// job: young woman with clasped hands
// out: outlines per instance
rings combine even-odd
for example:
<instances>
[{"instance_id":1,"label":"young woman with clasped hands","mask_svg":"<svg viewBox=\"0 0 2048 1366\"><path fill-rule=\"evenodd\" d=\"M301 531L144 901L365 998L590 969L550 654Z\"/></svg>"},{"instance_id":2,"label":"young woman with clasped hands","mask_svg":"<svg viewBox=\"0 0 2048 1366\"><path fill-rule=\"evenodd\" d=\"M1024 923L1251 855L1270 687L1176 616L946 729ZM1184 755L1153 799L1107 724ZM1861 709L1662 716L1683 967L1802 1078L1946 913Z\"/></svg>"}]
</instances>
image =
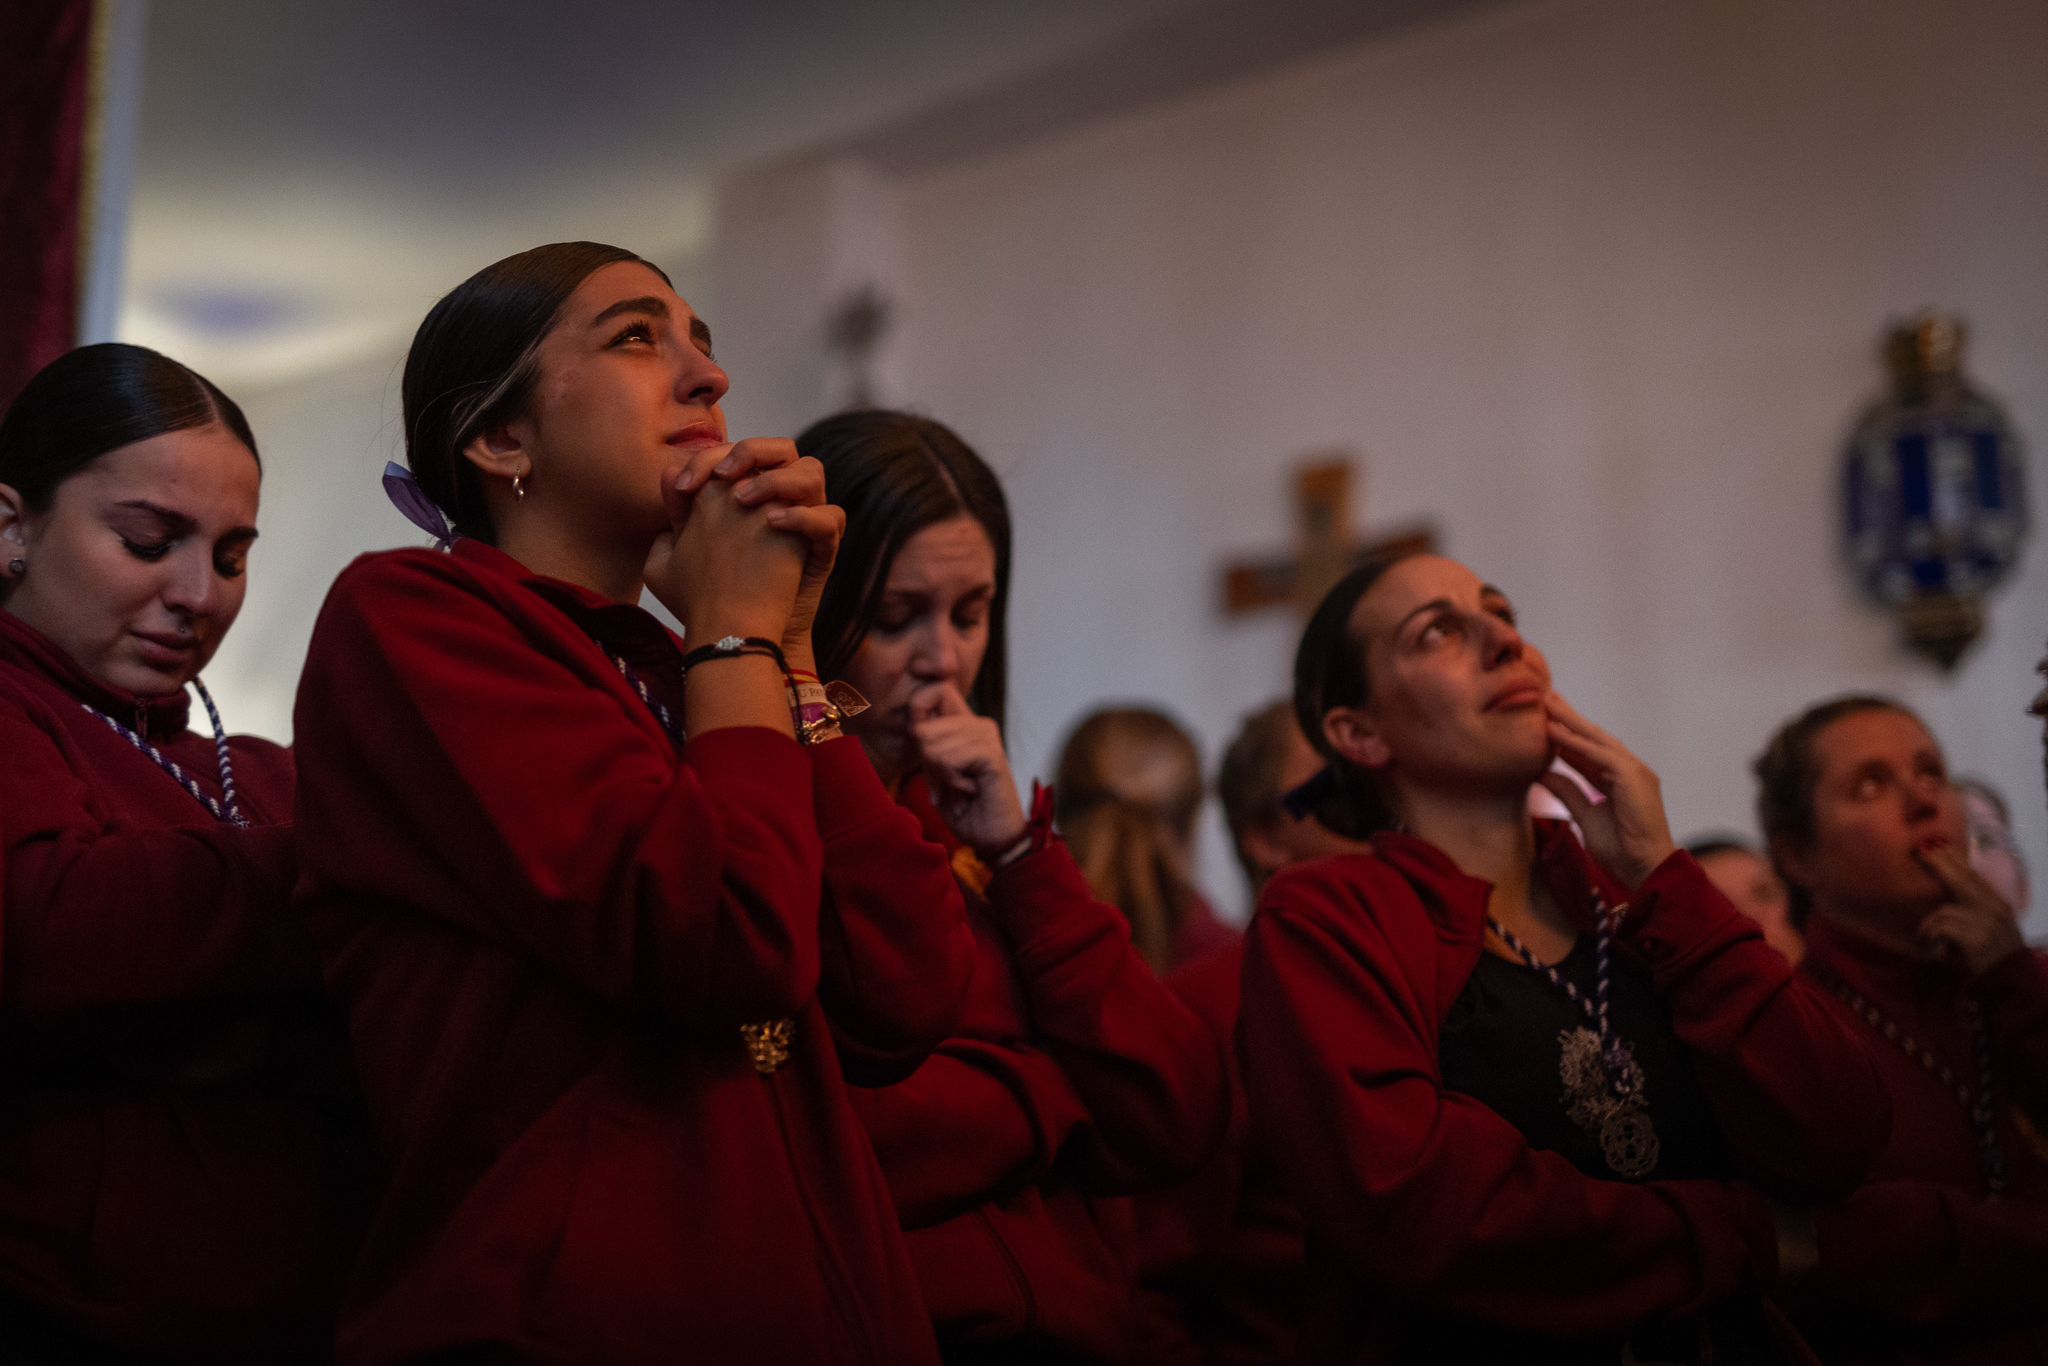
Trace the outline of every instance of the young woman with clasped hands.
<instances>
[{"instance_id":1,"label":"young woman with clasped hands","mask_svg":"<svg viewBox=\"0 0 2048 1366\"><path fill-rule=\"evenodd\" d=\"M1554 692L1546 660L1521 634L1506 596L1459 563L1433 555L1359 569L1332 588L1307 627L1296 662L1296 711L1329 766L1304 797L1329 827L1371 841L1371 851L1298 866L1272 878L1248 933L1239 1042L1254 1134L1292 1188L1309 1229L1310 1293L1301 1360L1733 1361L1797 1360L1798 1344L1760 1299L1810 1252L1811 1222L1770 1203L1814 1204L1853 1186L1883 1138L1887 1110L1868 1061L1828 1007L1672 843L1653 771ZM1585 834L1527 815L1527 792L1537 781L1559 796ZM1550 764L1560 756L1599 791L1597 803Z\"/></svg>"},{"instance_id":2,"label":"young woman with clasped hands","mask_svg":"<svg viewBox=\"0 0 2048 1366\"><path fill-rule=\"evenodd\" d=\"M709 332L660 271L619 248L566 242L488 266L437 304L414 339L404 383L409 472L386 475L395 500L451 548L366 555L338 579L317 625L296 716L302 759L303 904L352 1025L358 1066L391 1168L339 1341L344 1362L463 1360L920 1362L935 1351L881 1175L847 1100L846 1080L873 1085L903 1077L952 1026L973 951L943 850L925 840L828 715L793 710L814 684L808 625L844 525L817 468L782 440L727 441ZM644 586L688 628L680 642L636 604Z\"/></svg>"}]
</instances>

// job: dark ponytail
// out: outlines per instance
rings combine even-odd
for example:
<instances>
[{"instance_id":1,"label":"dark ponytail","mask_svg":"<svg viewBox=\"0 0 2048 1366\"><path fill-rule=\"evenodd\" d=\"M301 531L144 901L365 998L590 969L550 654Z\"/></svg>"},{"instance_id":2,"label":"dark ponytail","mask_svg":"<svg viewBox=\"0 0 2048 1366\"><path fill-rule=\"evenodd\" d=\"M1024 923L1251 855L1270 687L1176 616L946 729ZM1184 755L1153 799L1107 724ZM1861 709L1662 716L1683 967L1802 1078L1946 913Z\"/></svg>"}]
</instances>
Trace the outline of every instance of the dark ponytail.
<instances>
[{"instance_id":1,"label":"dark ponytail","mask_svg":"<svg viewBox=\"0 0 2048 1366\"><path fill-rule=\"evenodd\" d=\"M1305 794L1310 801L1306 813L1339 835L1360 841L1399 824L1373 773L1338 756L1324 731L1323 718L1333 708L1363 705L1370 695L1362 642L1352 630L1351 619L1360 600L1401 556L1367 562L1347 574L1328 591L1309 620L1296 655L1294 674L1294 710L1302 732L1327 765Z\"/></svg>"}]
</instances>

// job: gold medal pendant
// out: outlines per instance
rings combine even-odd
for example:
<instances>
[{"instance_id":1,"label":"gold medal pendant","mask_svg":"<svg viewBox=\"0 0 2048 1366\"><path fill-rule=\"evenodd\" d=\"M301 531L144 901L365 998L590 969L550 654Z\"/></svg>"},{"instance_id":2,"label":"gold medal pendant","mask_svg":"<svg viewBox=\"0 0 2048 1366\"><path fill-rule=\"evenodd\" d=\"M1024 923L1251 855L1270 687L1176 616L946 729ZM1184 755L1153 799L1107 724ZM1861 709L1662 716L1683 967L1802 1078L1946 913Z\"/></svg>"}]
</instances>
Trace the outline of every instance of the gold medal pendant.
<instances>
[{"instance_id":1,"label":"gold medal pendant","mask_svg":"<svg viewBox=\"0 0 2048 1366\"><path fill-rule=\"evenodd\" d=\"M1622 1177L1632 1180L1642 1179L1655 1170L1660 1151L1660 1143L1647 1114L1635 1109L1621 1109L1609 1114L1600 1124L1599 1139L1604 1157L1609 1167Z\"/></svg>"},{"instance_id":2,"label":"gold medal pendant","mask_svg":"<svg viewBox=\"0 0 2048 1366\"><path fill-rule=\"evenodd\" d=\"M794 1036L794 1020L789 1017L761 1023L741 1025L739 1031L755 1070L762 1075L771 1075L787 1062Z\"/></svg>"},{"instance_id":3,"label":"gold medal pendant","mask_svg":"<svg viewBox=\"0 0 2048 1366\"><path fill-rule=\"evenodd\" d=\"M1611 1059L1603 1056L1599 1034L1589 1028L1560 1031L1560 1078L1564 1088L1563 1098L1568 1116L1598 1142L1605 1162L1615 1174L1629 1180L1641 1180L1656 1169L1662 1147L1643 1101L1643 1076L1627 1044L1617 1041Z\"/></svg>"}]
</instances>

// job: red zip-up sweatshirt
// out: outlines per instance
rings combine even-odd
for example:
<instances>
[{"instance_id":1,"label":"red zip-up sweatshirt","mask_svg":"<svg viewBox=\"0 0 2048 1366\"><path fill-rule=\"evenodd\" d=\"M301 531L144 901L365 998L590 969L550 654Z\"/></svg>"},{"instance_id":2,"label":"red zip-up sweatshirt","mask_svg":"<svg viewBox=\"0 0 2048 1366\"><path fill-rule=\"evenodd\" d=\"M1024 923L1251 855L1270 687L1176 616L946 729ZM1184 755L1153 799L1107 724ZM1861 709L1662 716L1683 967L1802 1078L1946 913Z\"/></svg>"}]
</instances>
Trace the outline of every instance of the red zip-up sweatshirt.
<instances>
[{"instance_id":1,"label":"red zip-up sweatshirt","mask_svg":"<svg viewBox=\"0 0 2048 1366\"><path fill-rule=\"evenodd\" d=\"M1311 1296L1297 1359L1332 1363L1383 1359L1404 1306L1558 1338L1612 1338L1659 1317L1685 1317L1728 1296L1769 1286L1777 1273L1774 1221L1764 1195L1743 1185L1707 1180L1632 1182L1588 1178L1559 1155L1531 1148L1519 1131L1480 1102L1442 1088L1438 1031L1481 954L1490 884L1465 874L1437 848L1403 833L1377 836L1371 853L1331 858L1276 874L1248 931L1238 1042L1255 1137L1271 1154L1307 1222ZM1629 902L1618 945L1648 967L1735 1160L1762 1191L1794 1205L1837 1199L1861 1181L1888 1133L1888 1102L1866 1053L1822 995L1800 979L1682 851L1671 856L1628 898L1594 866L1567 826L1538 820L1538 871L1560 903L1590 924L1589 890L1601 887L1611 906Z\"/></svg>"},{"instance_id":2,"label":"red zip-up sweatshirt","mask_svg":"<svg viewBox=\"0 0 2048 1366\"><path fill-rule=\"evenodd\" d=\"M339 1342L345 1363L392 1363L467 1346L498 1362L921 1362L934 1359L933 1339L882 1176L848 1101L842 1068L871 1083L903 1077L953 1025L973 952L946 857L889 798L852 740L805 748L761 727L714 730L678 746L611 657L623 657L656 698L681 715L680 651L649 614L534 575L496 549L464 539L449 553L407 550L362 557L338 578L317 624L297 708L304 908L322 949L328 982L349 1010L359 1072L390 1168ZM787 1060L764 1075L743 1029L792 1020Z\"/></svg>"},{"instance_id":3,"label":"red zip-up sweatshirt","mask_svg":"<svg viewBox=\"0 0 2048 1366\"><path fill-rule=\"evenodd\" d=\"M292 765L288 751L262 740L236 736L229 744L246 830L220 822L179 783L82 704L136 728L217 800L222 794L213 738L187 730L186 694L146 699L104 687L27 624L0 611L0 923L0 1360L81 1359L93 1348L154 1360L288 1362L324 1356L349 1246L351 1182L361 1170L362 1138L349 1145L345 1041L322 996L312 947L290 914Z\"/></svg>"},{"instance_id":4,"label":"red zip-up sweatshirt","mask_svg":"<svg viewBox=\"0 0 2048 1366\"><path fill-rule=\"evenodd\" d=\"M1224 1144L1192 1180L1132 1199L1145 1285L1165 1302L1170 1316L1141 1355L1147 1366L1174 1366L1197 1360L1216 1366L1259 1366L1291 1360L1298 1325L1304 1276L1302 1218L1266 1154L1249 1142L1249 1117L1231 1046L1239 1018L1243 944L1241 938L1187 963L1166 977L1167 985L1202 1018L1231 1059L1231 1118Z\"/></svg>"},{"instance_id":5,"label":"red zip-up sweatshirt","mask_svg":"<svg viewBox=\"0 0 2048 1366\"><path fill-rule=\"evenodd\" d=\"M1963 1002L1970 995L1981 1005L1992 1046L1993 1089L2008 1190L1998 1197L1986 1194L1974 1124L1956 1094L1844 1004L1844 1024L1865 1041L1893 1100L1894 1128L1868 1184L1819 1216L1821 1269L1798 1306L1798 1321L1827 1361L1862 1366L2041 1366L2048 1361L2048 1107L2048 958L2017 950L1972 983L1953 969L1912 959L1821 914L1809 921L1805 972L1846 984L1948 1065L1973 1091L1979 1083Z\"/></svg>"},{"instance_id":6,"label":"red zip-up sweatshirt","mask_svg":"<svg viewBox=\"0 0 2048 1366\"><path fill-rule=\"evenodd\" d=\"M1220 1140L1227 1109L1220 1051L1201 1023L1158 980L1134 948L1122 913L1096 900L1064 843L1056 838L991 877L945 828L920 777L911 779L899 796L930 838L955 850L979 953L968 1006L953 1034L904 1083L854 1096L890 1182L943 1352L949 1360L1126 1361L1134 1348L1135 1267L1116 1227L1105 1227L1102 1197L1167 1183L1195 1171Z\"/></svg>"}]
</instances>

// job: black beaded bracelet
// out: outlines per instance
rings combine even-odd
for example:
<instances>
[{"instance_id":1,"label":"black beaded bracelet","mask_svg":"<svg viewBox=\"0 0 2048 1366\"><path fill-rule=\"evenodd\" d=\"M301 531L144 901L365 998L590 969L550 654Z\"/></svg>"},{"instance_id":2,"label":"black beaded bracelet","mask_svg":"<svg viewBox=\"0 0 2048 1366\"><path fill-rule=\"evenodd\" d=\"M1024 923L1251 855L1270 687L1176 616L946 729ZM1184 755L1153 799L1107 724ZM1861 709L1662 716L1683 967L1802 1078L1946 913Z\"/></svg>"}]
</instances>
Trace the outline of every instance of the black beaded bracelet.
<instances>
[{"instance_id":1,"label":"black beaded bracelet","mask_svg":"<svg viewBox=\"0 0 2048 1366\"><path fill-rule=\"evenodd\" d=\"M778 644L766 638L728 636L683 654L681 666L685 674L692 668L702 663L720 659L759 656L771 658L784 675L789 674L786 659Z\"/></svg>"}]
</instances>

